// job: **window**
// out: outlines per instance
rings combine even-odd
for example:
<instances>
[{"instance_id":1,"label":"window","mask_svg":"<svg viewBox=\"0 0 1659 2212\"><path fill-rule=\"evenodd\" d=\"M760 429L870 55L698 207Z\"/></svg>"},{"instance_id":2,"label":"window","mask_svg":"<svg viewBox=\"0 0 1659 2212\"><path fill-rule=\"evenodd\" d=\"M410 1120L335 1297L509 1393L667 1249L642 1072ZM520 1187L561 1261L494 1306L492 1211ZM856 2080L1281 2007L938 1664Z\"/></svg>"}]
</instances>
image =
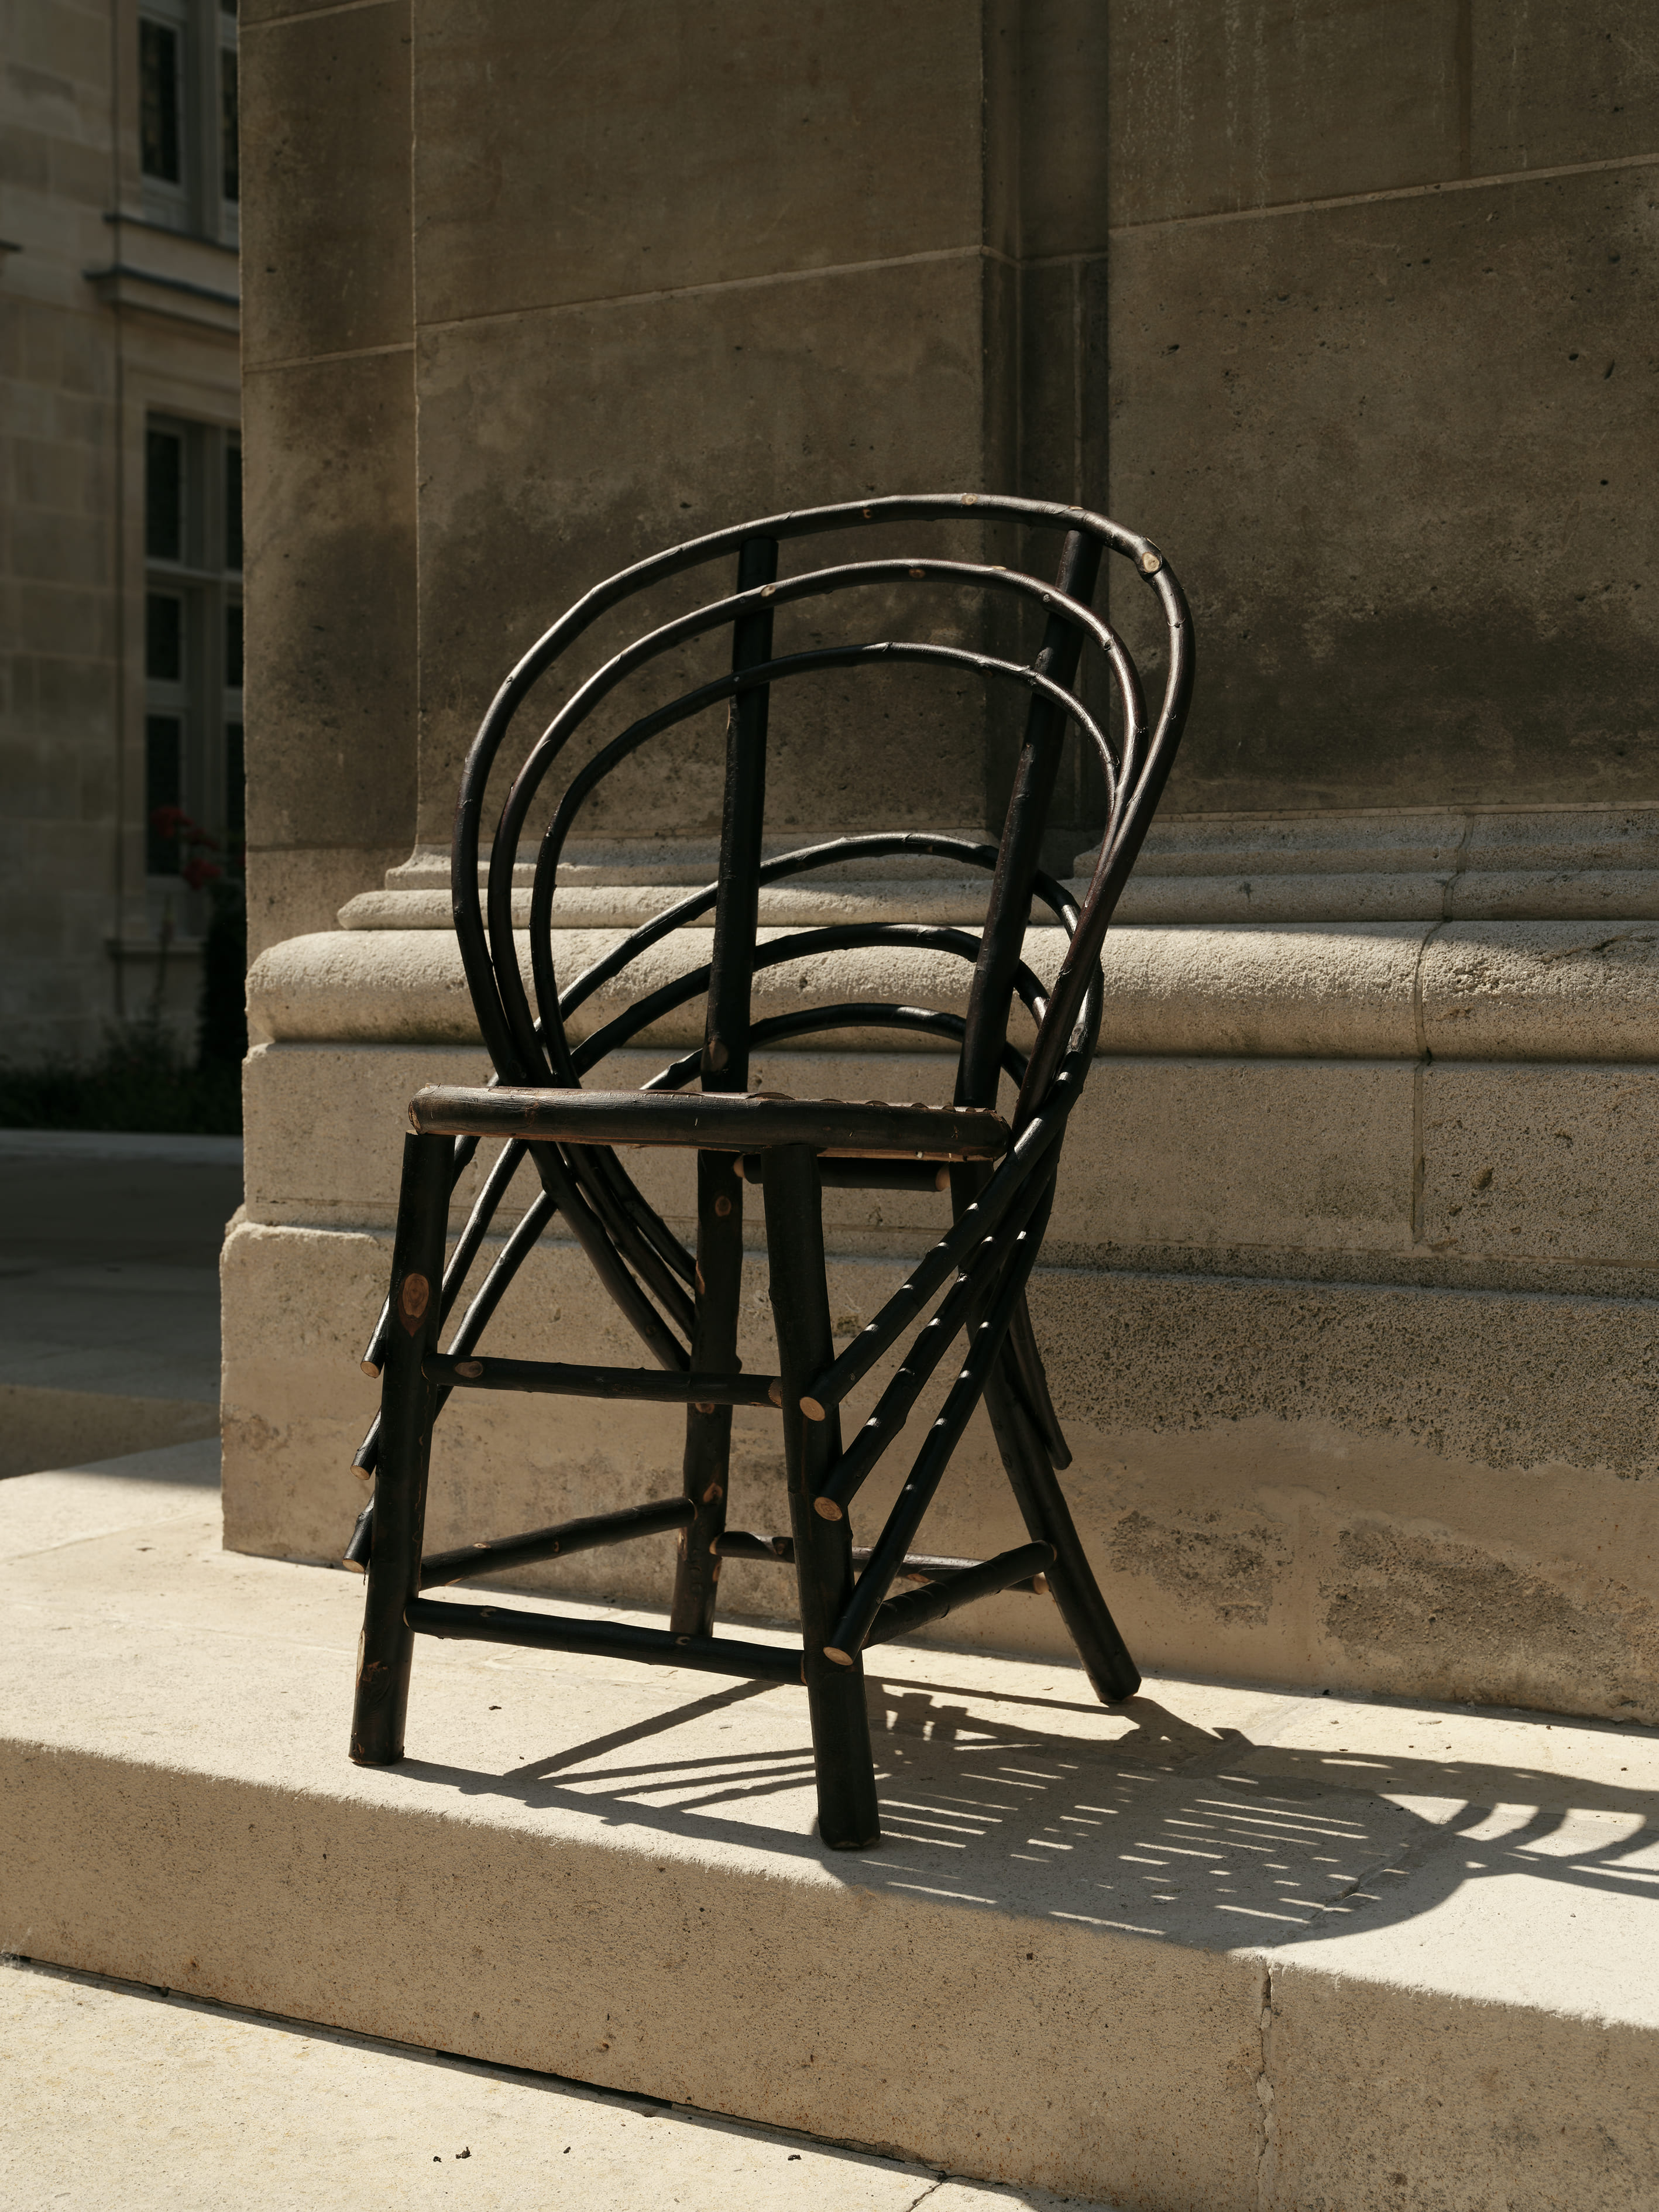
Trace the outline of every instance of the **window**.
<instances>
[{"instance_id":1,"label":"window","mask_svg":"<svg viewBox=\"0 0 1659 2212\"><path fill-rule=\"evenodd\" d=\"M145 212L148 219L229 244L236 243L239 188L236 11L221 0L142 0L138 22L139 149Z\"/></svg>"},{"instance_id":2,"label":"window","mask_svg":"<svg viewBox=\"0 0 1659 2212\"><path fill-rule=\"evenodd\" d=\"M154 417L147 426L144 524L146 588L144 633L146 870L158 891L178 892L194 850L179 833L182 821L196 823L227 852L240 847L245 823L242 693L243 643L240 453L235 435L212 426Z\"/></svg>"},{"instance_id":3,"label":"window","mask_svg":"<svg viewBox=\"0 0 1659 2212\"><path fill-rule=\"evenodd\" d=\"M233 207L239 202L239 175L237 52L233 40L229 43L221 43L219 53L220 86L220 149L221 198Z\"/></svg>"},{"instance_id":4,"label":"window","mask_svg":"<svg viewBox=\"0 0 1659 2212\"><path fill-rule=\"evenodd\" d=\"M140 19L141 162L143 176L175 187L183 183L181 136L183 100L181 40L176 27L149 19Z\"/></svg>"}]
</instances>

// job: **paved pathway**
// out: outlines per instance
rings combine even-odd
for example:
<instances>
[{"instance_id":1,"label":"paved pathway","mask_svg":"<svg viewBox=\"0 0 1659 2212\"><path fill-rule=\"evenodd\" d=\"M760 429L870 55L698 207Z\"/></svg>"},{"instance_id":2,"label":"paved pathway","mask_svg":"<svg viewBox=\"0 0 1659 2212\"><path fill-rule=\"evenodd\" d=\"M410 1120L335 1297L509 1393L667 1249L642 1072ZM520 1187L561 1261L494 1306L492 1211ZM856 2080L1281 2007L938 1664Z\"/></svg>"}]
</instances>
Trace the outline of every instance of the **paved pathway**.
<instances>
[{"instance_id":1,"label":"paved pathway","mask_svg":"<svg viewBox=\"0 0 1659 2212\"><path fill-rule=\"evenodd\" d=\"M234 1139L0 1130L0 1476L178 1442L216 1431L219 1386L218 1254L226 1223L241 1200L241 1145Z\"/></svg>"}]
</instances>

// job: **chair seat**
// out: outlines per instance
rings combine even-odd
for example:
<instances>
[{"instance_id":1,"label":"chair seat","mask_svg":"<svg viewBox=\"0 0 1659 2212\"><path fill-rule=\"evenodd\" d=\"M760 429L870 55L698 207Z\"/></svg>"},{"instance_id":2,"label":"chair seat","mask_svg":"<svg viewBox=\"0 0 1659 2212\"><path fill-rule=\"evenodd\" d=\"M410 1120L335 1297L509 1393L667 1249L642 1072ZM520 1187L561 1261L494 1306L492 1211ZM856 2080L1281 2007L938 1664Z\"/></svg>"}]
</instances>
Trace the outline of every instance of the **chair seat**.
<instances>
[{"instance_id":1,"label":"chair seat","mask_svg":"<svg viewBox=\"0 0 1659 2212\"><path fill-rule=\"evenodd\" d=\"M796 1100L778 1093L724 1094L617 1091L499 1087L430 1086L418 1092L409 1105L410 1125L418 1133L484 1136L588 1146L675 1146L742 1154L803 1145L826 1156L931 1160L990 1160L1000 1157L1010 1141L1010 1131L998 1115L988 1109L826 1099Z\"/></svg>"}]
</instances>

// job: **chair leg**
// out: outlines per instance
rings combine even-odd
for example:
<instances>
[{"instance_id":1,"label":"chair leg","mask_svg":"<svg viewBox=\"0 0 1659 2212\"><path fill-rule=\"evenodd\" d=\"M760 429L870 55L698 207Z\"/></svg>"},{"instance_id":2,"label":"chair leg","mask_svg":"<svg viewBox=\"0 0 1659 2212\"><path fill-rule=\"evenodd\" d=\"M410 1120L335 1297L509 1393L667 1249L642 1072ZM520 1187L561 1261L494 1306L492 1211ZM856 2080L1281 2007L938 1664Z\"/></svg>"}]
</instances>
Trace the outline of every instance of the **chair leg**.
<instances>
[{"instance_id":1,"label":"chair leg","mask_svg":"<svg viewBox=\"0 0 1659 2212\"><path fill-rule=\"evenodd\" d=\"M1050 1589L1095 1691L1104 1704L1111 1705L1135 1695L1142 1680L1099 1589L1044 1443L1011 1378L1009 1354L1006 1352L986 1383L984 1402L1002 1462L1031 1537L1055 1547L1055 1562L1046 1571Z\"/></svg>"},{"instance_id":2,"label":"chair leg","mask_svg":"<svg viewBox=\"0 0 1659 2212\"><path fill-rule=\"evenodd\" d=\"M736 1340L742 1274L743 1184L737 1174L735 1155L699 1152L697 1164L698 1207L697 1264L699 1279L691 1348L693 1370L716 1373L736 1370ZM682 1473L685 1494L693 1500L695 1517L681 1534L670 1625L674 1633L708 1635L713 1627L720 1564L713 1545L725 1528L732 1419L730 1407L687 1409Z\"/></svg>"},{"instance_id":3,"label":"chair leg","mask_svg":"<svg viewBox=\"0 0 1659 2212\"><path fill-rule=\"evenodd\" d=\"M823 1520L812 1508L818 1481L840 1449L839 1419L809 1423L800 1412L800 1395L833 1356L825 1271L820 1179L815 1156L809 1147L792 1146L768 1152L764 1185L772 1304L778 1346L788 1484L803 1643L803 1674L808 1696L817 1779L820 1838L833 1849L858 1849L879 1841L880 1827L862 1661L847 1668L828 1661L824 1649L853 1588L850 1522Z\"/></svg>"},{"instance_id":4,"label":"chair leg","mask_svg":"<svg viewBox=\"0 0 1659 2212\"><path fill-rule=\"evenodd\" d=\"M422 1361L437 1346L453 1148L448 1137L406 1137L391 1284L391 1315L383 1370L380 1444L375 1488L375 1534L368 1571L350 1747L352 1760L367 1766L393 1763L402 1758L414 1637L405 1620L406 1607L418 1590L427 1474L438 1391L422 1374Z\"/></svg>"}]
</instances>

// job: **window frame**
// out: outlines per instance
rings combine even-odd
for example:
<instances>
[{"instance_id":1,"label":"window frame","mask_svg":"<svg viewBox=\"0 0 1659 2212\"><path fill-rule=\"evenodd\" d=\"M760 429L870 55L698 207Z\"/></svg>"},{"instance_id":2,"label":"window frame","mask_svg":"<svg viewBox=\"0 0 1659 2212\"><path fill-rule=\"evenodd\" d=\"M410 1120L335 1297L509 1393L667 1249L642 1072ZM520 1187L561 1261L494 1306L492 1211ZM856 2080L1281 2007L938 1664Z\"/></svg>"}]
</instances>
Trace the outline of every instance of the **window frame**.
<instances>
[{"instance_id":1,"label":"window frame","mask_svg":"<svg viewBox=\"0 0 1659 2212\"><path fill-rule=\"evenodd\" d=\"M234 70L238 45L237 18L217 0L140 0L134 19L139 118L139 172L144 219L167 228L234 246L239 240L239 201L226 191L235 149L227 147L224 96L226 58ZM170 31L178 40L175 78L179 178L172 180L143 168L142 120L144 96L143 40L146 23Z\"/></svg>"},{"instance_id":2,"label":"window frame","mask_svg":"<svg viewBox=\"0 0 1659 2212\"><path fill-rule=\"evenodd\" d=\"M157 800L152 721L171 719L179 724L178 805L225 848L211 859L235 858L245 834L245 796L235 785L242 765L243 693L231 663L231 621L244 605L239 545L233 544L232 516L239 511L240 432L221 423L199 422L164 409L148 409L144 416L143 607L140 652L144 744L142 843L147 904L155 920L171 905L190 935L203 934L209 917L203 895L189 891L178 866L187 855L175 847L173 866L160 869L149 817ZM175 553L151 550L151 440L159 435L178 440L182 464L179 539ZM179 672L175 676L154 671L150 653L150 600L156 596L175 598L181 603Z\"/></svg>"}]
</instances>

